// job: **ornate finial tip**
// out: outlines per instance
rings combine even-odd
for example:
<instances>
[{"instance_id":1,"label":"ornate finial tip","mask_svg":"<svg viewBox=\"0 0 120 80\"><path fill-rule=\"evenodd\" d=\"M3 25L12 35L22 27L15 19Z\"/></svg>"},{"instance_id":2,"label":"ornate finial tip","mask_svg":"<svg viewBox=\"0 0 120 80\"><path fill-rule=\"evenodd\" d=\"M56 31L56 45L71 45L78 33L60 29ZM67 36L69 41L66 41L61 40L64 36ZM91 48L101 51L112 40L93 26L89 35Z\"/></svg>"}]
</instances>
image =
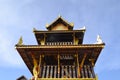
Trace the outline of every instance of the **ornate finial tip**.
<instances>
[{"instance_id":1,"label":"ornate finial tip","mask_svg":"<svg viewBox=\"0 0 120 80\"><path fill-rule=\"evenodd\" d=\"M18 45L23 45L23 43L22 36L21 36L17 44Z\"/></svg>"},{"instance_id":2,"label":"ornate finial tip","mask_svg":"<svg viewBox=\"0 0 120 80\"><path fill-rule=\"evenodd\" d=\"M61 16L59 13L58 17L60 18Z\"/></svg>"},{"instance_id":3,"label":"ornate finial tip","mask_svg":"<svg viewBox=\"0 0 120 80\"><path fill-rule=\"evenodd\" d=\"M33 28L33 32L36 31L36 28Z\"/></svg>"},{"instance_id":4,"label":"ornate finial tip","mask_svg":"<svg viewBox=\"0 0 120 80\"><path fill-rule=\"evenodd\" d=\"M97 42L95 43L99 44L103 44L103 42L100 36L101 35L97 35Z\"/></svg>"},{"instance_id":5,"label":"ornate finial tip","mask_svg":"<svg viewBox=\"0 0 120 80\"><path fill-rule=\"evenodd\" d=\"M46 27L49 27L49 24L46 24Z\"/></svg>"},{"instance_id":6,"label":"ornate finial tip","mask_svg":"<svg viewBox=\"0 0 120 80\"><path fill-rule=\"evenodd\" d=\"M70 23L71 26L74 26L74 23Z\"/></svg>"},{"instance_id":7,"label":"ornate finial tip","mask_svg":"<svg viewBox=\"0 0 120 80\"><path fill-rule=\"evenodd\" d=\"M83 29L86 29L85 25L84 27L83 25Z\"/></svg>"},{"instance_id":8,"label":"ornate finial tip","mask_svg":"<svg viewBox=\"0 0 120 80\"><path fill-rule=\"evenodd\" d=\"M84 25L81 29L85 30L86 28Z\"/></svg>"}]
</instances>

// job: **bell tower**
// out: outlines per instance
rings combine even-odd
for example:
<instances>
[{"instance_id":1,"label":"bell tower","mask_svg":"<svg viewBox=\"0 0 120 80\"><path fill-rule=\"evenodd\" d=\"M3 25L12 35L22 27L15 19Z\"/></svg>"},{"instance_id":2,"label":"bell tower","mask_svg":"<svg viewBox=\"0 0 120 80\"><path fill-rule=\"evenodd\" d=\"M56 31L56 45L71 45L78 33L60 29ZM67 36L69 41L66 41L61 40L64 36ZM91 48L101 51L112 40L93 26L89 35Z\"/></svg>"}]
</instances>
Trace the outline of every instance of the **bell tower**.
<instances>
[{"instance_id":1,"label":"bell tower","mask_svg":"<svg viewBox=\"0 0 120 80\"><path fill-rule=\"evenodd\" d=\"M105 43L103 43L99 35L97 38L97 42L94 44L83 44L83 40L86 29L84 27L78 30L73 30L74 24L72 23L70 23L65 20L60 16L56 19L51 24L47 24L46 27L47 30L43 31L35 29L35 27L33 31L37 41L38 45L26 45L22 44L22 38L20 38L19 42L15 46L18 52L27 66L33 77L31 80L54 80L52 79L59 80L98 80L95 74L94 69L95 64L101 52L105 45Z\"/></svg>"}]
</instances>

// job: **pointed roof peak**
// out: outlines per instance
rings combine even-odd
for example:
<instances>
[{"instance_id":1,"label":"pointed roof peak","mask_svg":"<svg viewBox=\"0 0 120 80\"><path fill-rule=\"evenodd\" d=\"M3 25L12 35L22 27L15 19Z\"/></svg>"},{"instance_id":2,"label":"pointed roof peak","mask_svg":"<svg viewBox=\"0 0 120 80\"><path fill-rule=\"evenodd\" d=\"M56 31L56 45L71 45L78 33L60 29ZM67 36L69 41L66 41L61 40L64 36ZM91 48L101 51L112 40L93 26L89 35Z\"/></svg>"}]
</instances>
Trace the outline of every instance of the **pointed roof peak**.
<instances>
[{"instance_id":1,"label":"pointed roof peak","mask_svg":"<svg viewBox=\"0 0 120 80\"><path fill-rule=\"evenodd\" d=\"M22 35L19 39L18 43L16 44L19 45L23 45L23 42Z\"/></svg>"},{"instance_id":2,"label":"pointed roof peak","mask_svg":"<svg viewBox=\"0 0 120 80\"><path fill-rule=\"evenodd\" d=\"M57 18L50 24L46 24L46 28L49 30L52 29L50 28L54 26L59 23L60 23L64 24L70 28L68 29L73 29L74 23L70 23L64 19L63 19L61 15L59 14Z\"/></svg>"}]
</instances>

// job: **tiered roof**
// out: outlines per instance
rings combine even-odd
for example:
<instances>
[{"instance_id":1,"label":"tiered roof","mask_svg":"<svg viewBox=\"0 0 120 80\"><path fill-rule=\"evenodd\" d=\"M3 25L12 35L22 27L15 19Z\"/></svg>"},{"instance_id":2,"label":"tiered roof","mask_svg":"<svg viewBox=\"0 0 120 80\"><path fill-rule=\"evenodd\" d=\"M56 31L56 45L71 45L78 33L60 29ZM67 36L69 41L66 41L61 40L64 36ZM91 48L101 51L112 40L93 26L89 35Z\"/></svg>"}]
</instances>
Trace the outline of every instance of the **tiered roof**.
<instances>
[{"instance_id":1,"label":"tiered roof","mask_svg":"<svg viewBox=\"0 0 120 80\"><path fill-rule=\"evenodd\" d=\"M34 31L33 31L37 40L38 44L40 44L40 41L45 35L50 34L59 34L64 33L65 35L65 33L69 34L73 33L72 34L74 33L76 37L77 36L81 42L79 45L73 45L75 44L69 45L23 45L22 43L22 39L21 37L19 43L15 46L17 50L21 56L27 66L32 74L34 73L32 71L34 66L33 61L32 54L36 55L35 56L35 59L38 60L39 60L40 54L56 54L56 52L60 52L61 54L65 52L73 54L77 52L76 51L82 56L83 56L85 52L87 55L85 62L88 63L86 62L90 60L88 59L90 59L94 60L94 64L95 64L99 55L101 51L104 47L105 44L102 41L101 43L97 42L96 44L82 44L85 30L85 28L84 28L80 30L73 30L73 25L64 20L61 16L59 17L53 22L49 25L47 25L47 27L48 31L42 31L34 29ZM56 24L57 26L58 23L65 24L63 25L68 26L68 30L58 30L56 31L51 29L54 27L55 27ZM100 40L99 38L98 41Z\"/></svg>"}]
</instances>

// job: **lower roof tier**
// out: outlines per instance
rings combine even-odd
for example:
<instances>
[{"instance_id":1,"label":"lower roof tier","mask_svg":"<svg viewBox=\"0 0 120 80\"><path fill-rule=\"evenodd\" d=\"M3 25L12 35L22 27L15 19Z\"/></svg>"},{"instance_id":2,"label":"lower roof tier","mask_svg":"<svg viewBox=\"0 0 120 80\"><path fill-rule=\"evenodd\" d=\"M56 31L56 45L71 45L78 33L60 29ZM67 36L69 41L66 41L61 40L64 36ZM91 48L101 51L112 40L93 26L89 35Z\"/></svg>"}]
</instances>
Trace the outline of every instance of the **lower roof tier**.
<instances>
[{"instance_id":1,"label":"lower roof tier","mask_svg":"<svg viewBox=\"0 0 120 80\"><path fill-rule=\"evenodd\" d=\"M15 46L17 50L21 56L23 60L29 69L32 74L33 67L34 67L32 55L34 55L36 60L37 60L39 64L40 56L40 55L49 56L47 55L52 55L55 56L51 58L53 58L56 57L55 60L57 57L58 53L60 55L67 55L71 54L69 55L74 55L78 54L79 62L80 63L81 63L84 56L86 53L86 57L84 63L88 64L90 59L93 60L94 60L94 64L95 64L99 55L101 51L104 47L105 44L84 44L80 45L70 45L64 46L66 45L59 46L55 45L57 46L53 45L54 46L41 45L43 46L39 45L17 45ZM45 59L48 60L50 59Z\"/></svg>"}]
</instances>

